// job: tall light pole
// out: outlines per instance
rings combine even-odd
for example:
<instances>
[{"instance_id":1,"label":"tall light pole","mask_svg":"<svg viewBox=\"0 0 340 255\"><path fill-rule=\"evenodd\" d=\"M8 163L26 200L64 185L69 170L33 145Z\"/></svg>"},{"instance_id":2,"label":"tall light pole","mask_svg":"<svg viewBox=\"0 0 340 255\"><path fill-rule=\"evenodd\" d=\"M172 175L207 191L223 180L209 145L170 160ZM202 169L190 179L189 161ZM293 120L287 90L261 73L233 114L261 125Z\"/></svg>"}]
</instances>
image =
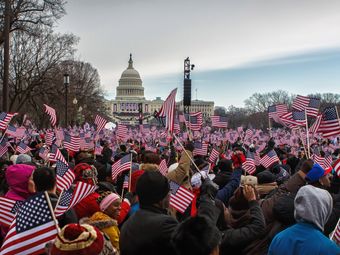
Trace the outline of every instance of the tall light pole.
<instances>
[{"instance_id":1,"label":"tall light pole","mask_svg":"<svg viewBox=\"0 0 340 255\"><path fill-rule=\"evenodd\" d=\"M190 112L191 98L191 85L190 72L194 69L195 65L191 64L190 65L190 60L188 56L184 61L184 94L183 101L184 113L188 113Z\"/></svg>"},{"instance_id":2,"label":"tall light pole","mask_svg":"<svg viewBox=\"0 0 340 255\"><path fill-rule=\"evenodd\" d=\"M65 94L65 125L67 129L68 121L68 93L69 79L69 75L66 73L65 75L64 73L64 78Z\"/></svg>"}]
</instances>

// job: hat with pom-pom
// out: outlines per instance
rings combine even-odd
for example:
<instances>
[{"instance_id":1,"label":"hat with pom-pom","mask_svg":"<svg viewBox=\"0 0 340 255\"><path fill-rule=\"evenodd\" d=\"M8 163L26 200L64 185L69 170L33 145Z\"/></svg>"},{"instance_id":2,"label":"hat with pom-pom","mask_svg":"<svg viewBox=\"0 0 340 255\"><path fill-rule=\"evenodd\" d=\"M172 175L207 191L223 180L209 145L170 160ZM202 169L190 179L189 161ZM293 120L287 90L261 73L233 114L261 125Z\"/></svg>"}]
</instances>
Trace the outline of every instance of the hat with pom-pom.
<instances>
[{"instance_id":1,"label":"hat with pom-pom","mask_svg":"<svg viewBox=\"0 0 340 255\"><path fill-rule=\"evenodd\" d=\"M52 255L66 255L79 254L77 255L100 254L104 247L104 238L101 232L95 227L85 224L67 224L61 231L57 236L54 242L51 252Z\"/></svg>"}]
</instances>

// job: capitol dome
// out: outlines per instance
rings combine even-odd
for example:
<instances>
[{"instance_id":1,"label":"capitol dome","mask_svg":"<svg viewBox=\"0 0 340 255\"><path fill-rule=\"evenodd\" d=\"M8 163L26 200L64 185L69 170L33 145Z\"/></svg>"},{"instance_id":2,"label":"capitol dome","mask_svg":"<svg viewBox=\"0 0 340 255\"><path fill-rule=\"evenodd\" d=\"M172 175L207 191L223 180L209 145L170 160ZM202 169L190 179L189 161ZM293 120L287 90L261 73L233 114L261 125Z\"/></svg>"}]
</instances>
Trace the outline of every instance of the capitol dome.
<instances>
[{"instance_id":1,"label":"capitol dome","mask_svg":"<svg viewBox=\"0 0 340 255\"><path fill-rule=\"evenodd\" d=\"M117 88L117 94L116 99L136 98L140 98L143 99L144 97L144 89L142 85L142 81L141 79L138 71L134 69L133 65L132 54L130 54L130 58L128 62L128 66L126 70L124 70L119 81L119 85Z\"/></svg>"}]
</instances>

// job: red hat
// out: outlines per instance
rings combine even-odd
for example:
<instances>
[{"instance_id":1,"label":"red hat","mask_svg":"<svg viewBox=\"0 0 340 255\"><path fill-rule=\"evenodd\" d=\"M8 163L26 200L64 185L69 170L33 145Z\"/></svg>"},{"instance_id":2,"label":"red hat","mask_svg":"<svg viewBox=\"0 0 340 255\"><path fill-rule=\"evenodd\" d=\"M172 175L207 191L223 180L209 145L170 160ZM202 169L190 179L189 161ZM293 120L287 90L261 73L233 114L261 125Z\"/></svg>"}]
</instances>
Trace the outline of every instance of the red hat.
<instances>
[{"instance_id":1,"label":"red hat","mask_svg":"<svg viewBox=\"0 0 340 255\"><path fill-rule=\"evenodd\" d=\"M55 240L50 255L70 255L74 254L81 255L96 254L100 254L104 247L104 238L101 232L95 227L85 224L82 225L78 224L67 224L61 231L57 236Z\"/></svg>"},{"instance_id":2,"label":"red hat","mask_svg":"<svg viewBox=\"0 0 340 255\"><path fill-rule=\"evenodd\" d=\"M131 179L131 192L135 192L136 191L136 187L137 181L139 178L144 172L144 170L139 170L135 171L133 174L132 172Z\"/></svg>"},{"instance_id":3,"label":"red hat","mask_svg":"<svg viewBox=\"0 0 340 255\"><path fill-rule=\"evenodd\" d=\"M85 182L89 184L93 185L97 183L97 171L95 167L90 165L86 163L80 163L76 165L73 171L74 171L75 177L75 182L80 181Z\"/></svg>"}]
</instances>

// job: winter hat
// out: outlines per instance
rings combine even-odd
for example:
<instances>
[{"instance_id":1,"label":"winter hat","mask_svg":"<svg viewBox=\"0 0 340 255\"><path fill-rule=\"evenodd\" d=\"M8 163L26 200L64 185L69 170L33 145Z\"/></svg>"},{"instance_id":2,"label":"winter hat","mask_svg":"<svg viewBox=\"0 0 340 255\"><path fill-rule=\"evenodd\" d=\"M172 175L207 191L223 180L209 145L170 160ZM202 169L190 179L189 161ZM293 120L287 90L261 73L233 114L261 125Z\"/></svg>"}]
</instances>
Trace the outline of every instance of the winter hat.
<instances>
[{"instance_id":1,"label":"winter hat","mask_svg":"<svg viewBox=\"0 0 340 255\"><path fill-rule=\"evenodd\" d=\"M243 187L238 187L234 193L234 195L230 198L229 203L229 207L234 210L245 210L249 209L249 204L247 200L245 198L243 192Z\"/></svg>"},{"instance_id":2,"label":"winter hat","mask_svg":"<svg viewBox=\"0 0 340 255\"><path fill-rule=\"evenodd\" d=\"M139 200L141 206L146 205L151 205L160 201L164 198L166 197L170 190L169 185L167 178L163 176L160 172L152 171L146 171L146 172L142 174L138 180L136 187L136 192L138 196Z\"/></svg>"},{"instance_id":3,"label":"winter hat","mask_svg":"<svg viewBox=\"0 0 340 255\"><path fill-rule=\"evenodd\" d=\"M204 171L200 171L200 173L198 173L198 172L193 175L191 179L191 184L193 188L200 188L200 187L202 184L202 176L204 179L207 178L207 173Z\"/></svg>"},{"instance_id":4,"label":"winter hat","mask_svg":"<svg viewBox=\"0 0 340 255\"><path fill-rule=\"evenodd\" d=\"M16 160L16 164L22 164L30 162L32 162L32 159L29 155L25 154L22 154L18 155L18 156Z\"/></svg>"},{"instance_id":5,"label":"winter hat","mask_svg":"<svg viewBox=\"0 0 340 255\"><path fill-rule=\"evenodd\" d=\"M241 184L244 185L254 185L254 186L258 184L258 181L256 176L246 175L242 175L241 178Z\"/></svg>"},{"instance_id":6,"label":"winter hat","mask_svg":"<svg viewBox=\"0 0 340 255\"><path fill-rule=\"evenodd\" d=\"M257 175L258 184L261 184L272 183L276 181L276 176L274 174L267 170L264 171L258 174Z\"/></svg>"},{"instance_id":7,"label":"winter hat","mask_svg":"<svg viewBox=\"0 0 340 255\"><path fill-rule=\"evenodd\" d=\"M90 184L94 185L97 179L97 171L95 167L90 165L86 163L81 163L76 165L73 171L74 171L75 177L75 182L80 181Z\"/></svg>"},{"instance_id":8,"label":"winter hat","mask_svg":"<svg viewBox=\"0 0 340 255\"><path fill-rule=\"evenodd\" d=\"M97 199L99 203L100 210L103 212L115 201L121 198L120 197L118 194L110 192L105 192Z\"/></svg>"},{"instance_id":9,"label":"winter hat","mask_svg":"<svg viewBox=\"0 0 340 255\"><path fill-rule=\"evenodd\" d=\"M10 191L20 194L26 198L27 198L29 194L28 189L28 183L31 176L35 168L34 166L22 164L18 164L20 165L12 165L8 167L5 174L7 183L9 187Z\"/></svg>"},{"instance_id":10,"label":"winter hat","mask_svg":"<svg viewBox=\"0 0 340 255\"><path fill-rule=\"evenodd\" d=\"M70 255L75 254L79 255L100 254L103 249L104 245L104 239L101 233L96 227L85 224L67 224L61 231L57 236L55 240L51 251L51 255Z\"/></svg>"},{"instance_id":11,"label":"winter hat","mask_svg":"<svg viewBox=\"0 0 340 255\"><path fill-rule=\"evenodd\" d=\"M315 163L312 168L307 174L305 178L306 181L310 183L313 183L317 181L323 176L324 176L325 172L325 171L319 164Z\"/></svg>"},{"instance_id":12,"label":"winter hat","mask_svg":"<svg viewBox=\"0 0 340 255\"><path fill-rule=\"evenodd\" d=\"M14 166L16 163L16 161L18 157L18 155L13 155L10 157L10 162L11 160Z\"/></svg>"},{"instance_id":13,"label":"winter hat","mask_svg":"<svg viewBox=\"0 0 340 255\"><path fill-rule=\"evenodd\" d=\"M231 160L223 159L218 162L218 166L219 170L224 172L226 171L231 172L233 168L232 167L233 162Z\"/></svg>"},{"instance_id":14,"label":"winter hat","mask_svg":"<svg viewBox=\"0 0 340 255\"><path fill-rule=\"evenodd\" d=\"M131 192L136 192L136 185L139 178L144 172L144 170L138 170L134 172L133 172L131 176Z\"/></svg>"}]
</instances>

